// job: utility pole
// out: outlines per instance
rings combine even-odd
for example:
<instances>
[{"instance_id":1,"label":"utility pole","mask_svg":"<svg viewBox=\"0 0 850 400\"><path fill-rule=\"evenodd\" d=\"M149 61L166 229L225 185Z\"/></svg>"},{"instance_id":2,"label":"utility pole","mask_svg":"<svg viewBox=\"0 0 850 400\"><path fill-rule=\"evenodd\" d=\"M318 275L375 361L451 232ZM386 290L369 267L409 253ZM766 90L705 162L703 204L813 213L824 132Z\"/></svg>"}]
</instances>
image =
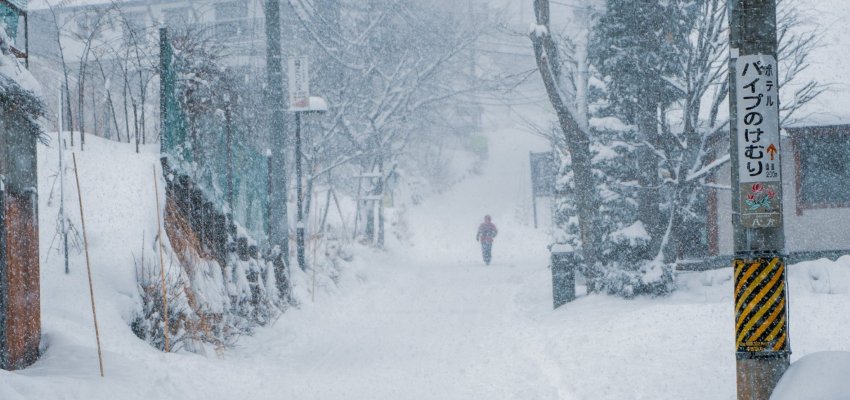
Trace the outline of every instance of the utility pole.
<instances>
[{"instance_id":1,"label":"utility pole","mask_svg":"<svg viewBox=\"0 0 850 400\"><path fill-rule=\"evenodd\" d=\"M784 250L785 245L782 208L782 189L777 58L776 0L729 0L730 39L730 105L731 125L732 194L735 258L734 262L737 392L738 400L768 400L773 390L790 364L790 347L788 331L787 291Z\"/></svg>"},{"instance_id":2,"label":"utility pole","mask_svg":"<svg viewBox=\"0 0 850 400\"><path fill-rule=\"evenodd\" d=\"M279 293L283 298L287 298L289 290L287 270L289 263L289 229L287 207L287 176L285 163L286 145L286 123L282 63L280 8L280 0L265 0L265 11L267 42L267 90L268 95L267 104L269 115L269 136L271 154L269 158L270 169L269 174L269 243L272 249L278 248L280 255L277 260L273 260L275 276Z\"/></svg>"},{"instance_id":3,"label":"utility pole","mask_svg":"<svg viewBox=\"0 0 850 400\"><path fill-rule=\"evenodd\" d=\"M295 115L296 126L295 135L295 157L296 181L297 212L296 235L296 243L297 261L299 266L302 271L306 271L305 248L305 225L304 221L303 190L302 152L301 129L301 116L302 112L296 110Z\"/></svg>"}]
</instances>

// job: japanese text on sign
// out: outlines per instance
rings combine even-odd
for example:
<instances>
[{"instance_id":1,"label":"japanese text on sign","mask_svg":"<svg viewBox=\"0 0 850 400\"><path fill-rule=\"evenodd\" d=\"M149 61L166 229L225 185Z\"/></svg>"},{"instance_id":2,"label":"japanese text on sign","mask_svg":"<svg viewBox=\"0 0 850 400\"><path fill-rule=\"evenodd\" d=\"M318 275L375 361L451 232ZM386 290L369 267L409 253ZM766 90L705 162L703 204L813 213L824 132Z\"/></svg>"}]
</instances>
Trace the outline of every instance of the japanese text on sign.
<instances>
[{"instance_id":1,"label":"japanese text on sign","mask_svg":"<svg viewBox=\"0 0 850 400\"><path fill-rule=\"evenodd\" d=\"M745 55L738 58L736 64L736 79L738 148L739 174L740 182L774 182L780 180L780 153L778 79L775 57L768 55Z\"/></svg>"},{"instance_id":2,"label":"japanese text on sign","mask_svg":"<svg viewBox=\"0 0 850 400\"><path fill-rule=\"evenodd\" d=\"M307 57L294 57L289 59L288 64L288 81L290 108L293 111L309 109L309 98L310 94L309 87L309 63Z\"/></svg>"}]
</instances>

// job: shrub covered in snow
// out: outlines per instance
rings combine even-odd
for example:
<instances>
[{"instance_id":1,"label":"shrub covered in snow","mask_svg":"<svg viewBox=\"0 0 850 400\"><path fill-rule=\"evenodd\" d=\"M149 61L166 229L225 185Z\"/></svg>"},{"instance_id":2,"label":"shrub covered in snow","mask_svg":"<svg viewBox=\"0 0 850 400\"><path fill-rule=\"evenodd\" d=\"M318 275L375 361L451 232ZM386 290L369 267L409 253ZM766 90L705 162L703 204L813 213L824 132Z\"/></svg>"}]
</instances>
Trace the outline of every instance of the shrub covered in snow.
<instances>
[{"instance_id":1,"label":"shrub covered in snow","mask_svg":"<svg viewBox=\"0 0 850 400\"><path fill-rule=\"evenodd\" d=\"M640 295L667 295L675 289L674 266L663 262L663 255L657 253L657 247L652 247L652 239L639 215L637 196L640 190L636 182L637 166L633 144L635 132L626 126L625 131L598 131L592 148L594 173L597 178L598 195L595 200L597 206L596 219L597 237L604 238L599 245L601 260L594 264L583 262L578 269L587 278L589 291L622 296L628 298ZM581 250L580 232L575 204L575 187L569 154L560 153L560 176L556 183L556 194L554 216L555 231L554 240L556 244L567 244L572 248Z\"/></svg>"},{"instance_id":2,"label":"shrub covered in snow","mask_svg":"<svg viewBox=\"0 0 850 400\"><path fill-rule=\"evenodd\" d=\"M24 124L21 130L40 136L42 132L38 122L45 114L47 109L41 97L41 87L35 79L15 57L12 53L10 48L11 38L7 35L4 22L0 21L0 106L4 111L13 113L21 118L16 119L18 123Z\"/></svg>"}]
</instances>

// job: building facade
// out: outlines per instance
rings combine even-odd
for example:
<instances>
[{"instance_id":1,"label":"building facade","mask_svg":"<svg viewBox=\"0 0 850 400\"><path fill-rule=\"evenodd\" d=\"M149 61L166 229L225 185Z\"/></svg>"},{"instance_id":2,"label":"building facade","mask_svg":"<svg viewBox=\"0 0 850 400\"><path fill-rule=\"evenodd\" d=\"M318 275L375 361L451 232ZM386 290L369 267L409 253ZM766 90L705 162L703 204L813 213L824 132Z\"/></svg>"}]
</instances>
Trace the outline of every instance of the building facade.
<instances>
[{"instance_id":1,"label":"building facade","mask_svg":"<svg viewBox=\"0 0 850 400\"><path fill-rule=\"evenodd\" d=\"M831 257L850 253L850 179L850 124L786 128L782 136L781 157L783 180L783 221L786 239L786 251L803 259L822 256ZM709 235L712 245L711 253L715 255L733 255L733 234L730 184L730 166L726 165L717 175L710 203Z\"/></svg>"}]
</instances>

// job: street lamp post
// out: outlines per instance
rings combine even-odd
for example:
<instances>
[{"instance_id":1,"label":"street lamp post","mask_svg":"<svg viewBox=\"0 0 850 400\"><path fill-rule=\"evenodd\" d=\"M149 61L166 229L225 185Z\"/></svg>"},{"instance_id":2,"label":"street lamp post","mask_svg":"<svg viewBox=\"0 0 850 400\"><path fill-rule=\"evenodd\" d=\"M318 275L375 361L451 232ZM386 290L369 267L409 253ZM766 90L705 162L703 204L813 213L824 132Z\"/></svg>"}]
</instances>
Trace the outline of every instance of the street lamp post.
<instances>
[{"instance_id":1,"label":"street lamp post","mask_svg":"<svg viewBox=\"0 0 850 400\"><path fill-rule=\"evenodd\" d=\"M295 158L296 180L297 212L296 235L296 247L298 264L302 271L306 271L305 248L305 228L303 198L303 179L302 156L301 123L301 115L304 113L310 113L321 114L327 112L327 104L324 99L317 97L310 97L308 107L301 109L294 109L296 126L295 135Z\"/></svg>"}]
</instances>

